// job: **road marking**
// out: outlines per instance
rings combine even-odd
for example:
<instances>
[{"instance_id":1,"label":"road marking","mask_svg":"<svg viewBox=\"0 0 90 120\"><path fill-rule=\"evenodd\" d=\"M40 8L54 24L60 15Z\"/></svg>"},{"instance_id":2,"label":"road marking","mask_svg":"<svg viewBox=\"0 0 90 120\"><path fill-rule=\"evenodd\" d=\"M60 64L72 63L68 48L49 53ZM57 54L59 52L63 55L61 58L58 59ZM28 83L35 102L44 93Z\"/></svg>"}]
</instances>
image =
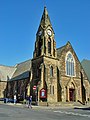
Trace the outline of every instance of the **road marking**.
<instances>
[{"instance_id":1,"label":"road marking","mask_svg":"<svg viewBox=\"0 0 90 120\"><path fill-rule=\"evenodd\" d=\"M77 113L72 112L60 111L53 111L57 113L62 113L70 115L74 115L84 117L89 117L90 119L90 115Z\"/></svg>"}]
</instances>

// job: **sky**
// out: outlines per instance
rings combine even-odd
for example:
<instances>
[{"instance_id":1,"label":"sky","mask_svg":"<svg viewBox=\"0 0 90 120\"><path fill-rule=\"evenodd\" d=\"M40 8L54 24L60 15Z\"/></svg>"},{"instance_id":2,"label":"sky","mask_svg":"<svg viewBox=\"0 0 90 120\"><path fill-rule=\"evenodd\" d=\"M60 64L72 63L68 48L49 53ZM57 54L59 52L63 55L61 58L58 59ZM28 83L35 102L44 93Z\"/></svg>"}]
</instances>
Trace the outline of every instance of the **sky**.
<instances>
[{"instance_id":1,"label":"sky","mask_svg":"<svg viewBox=\"0 0 90 120\"><path fill-rule=\"evenodd\" d=\"M33 58L33 54L36 37L36 33L38 29L43 11L45 6L47 7L48 13L55 33L56 47L58 48L64 45L65 45L69 40L78 57L81 62L84 58L90 60L90 0L0 0L0 64L2 65L13 66L16 64Z\"/></svg>"}]
</instances>

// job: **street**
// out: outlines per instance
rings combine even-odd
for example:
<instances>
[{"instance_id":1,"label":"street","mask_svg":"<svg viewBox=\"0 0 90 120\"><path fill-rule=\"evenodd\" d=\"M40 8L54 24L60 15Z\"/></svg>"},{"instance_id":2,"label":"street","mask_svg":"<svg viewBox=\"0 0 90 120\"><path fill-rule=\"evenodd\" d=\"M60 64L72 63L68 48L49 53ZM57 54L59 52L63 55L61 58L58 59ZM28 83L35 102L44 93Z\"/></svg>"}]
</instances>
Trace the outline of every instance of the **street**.
<instances>
[{"instance_id":1,"label":"street","mask_svg":"<svg viewBox=\"0 0 90 120\"><path fill-rule=\"evenodd\" d=\"M46 108L46 106L44 110L44 107L40 108L41 107L33 107L33 109L28 108L24 106L10 105L4 104L0 104L0 120L90 120L90 108L87 109L85 108L86 109L82 108L83 109L78 108L72 109L74 108Z\"/></svg>"}]
</instances>

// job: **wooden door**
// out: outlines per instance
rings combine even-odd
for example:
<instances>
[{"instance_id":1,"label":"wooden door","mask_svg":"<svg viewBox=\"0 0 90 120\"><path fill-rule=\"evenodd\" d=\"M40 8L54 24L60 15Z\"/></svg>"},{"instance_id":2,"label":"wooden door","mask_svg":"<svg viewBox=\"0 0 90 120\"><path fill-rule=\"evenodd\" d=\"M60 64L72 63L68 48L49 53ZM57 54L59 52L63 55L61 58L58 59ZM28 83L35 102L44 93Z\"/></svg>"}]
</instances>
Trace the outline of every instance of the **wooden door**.
<instances>
[{"instance_id":1,"label":"wooden door","mask_svg":"<svg viewBox=\"0 0 90 120\"><path fill-rule=\"evenodd\" d=\"M70 87L69 92L69 97L70 101L75 101L74 95L75 89L71 89Z\"/></svg>"}]
</instances>

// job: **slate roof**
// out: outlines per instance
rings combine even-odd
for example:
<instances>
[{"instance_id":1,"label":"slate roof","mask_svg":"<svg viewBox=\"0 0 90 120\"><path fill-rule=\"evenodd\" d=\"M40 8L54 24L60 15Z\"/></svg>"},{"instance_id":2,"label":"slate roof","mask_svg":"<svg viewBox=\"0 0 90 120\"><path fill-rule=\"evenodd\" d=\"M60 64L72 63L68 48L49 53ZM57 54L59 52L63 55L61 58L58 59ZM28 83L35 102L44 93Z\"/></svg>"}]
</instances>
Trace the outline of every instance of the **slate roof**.
<instances>
[{"instance_id":1,"label":"slate roof","mask_svg":"<svg viewBox=\"0 0 90 120\"><path fill-rule=\"evenodd\" d=\"M86 73L89 80L90 82L90 60L88 60L84 59L81 63L82 66L85 71L85 73Z\"/></svg>"},{"instance_id":2,"label":"slate roof","mask_svg":"<svg viewBox=\"0 0 90 120\"><path fill-rule=\"evenodd\" d=\"M0 81L5 81L18 80L24 79L29 77L31 66L31 60L27 60L27 61L20 63L14 66L13 67L9 66L0 65Z\"/></svg>"},{"instance_id":3,"label":"slate roof","mask_svg":"<svg viewBox=\"0 0 90 120\"><path fill-rule=\"evenodd\" d=\"M11 79L12 76L16 69L17 68L9 66L1 65L0 66L0 81L8 81L6 80Z\"/></svg>"},{"instance_id":4,"label":"slate roof","mask_svg":"<svg viewBox=\"0 0 90 120\"><path fill-rule=\"evenodd\" d=\"M12 80L18 80L28 78L29 76L30 71L31 67L31 60L27 60L27 61L20 63L16 65L16 69L11 79Z\"/></svg>"}]
</instances>

